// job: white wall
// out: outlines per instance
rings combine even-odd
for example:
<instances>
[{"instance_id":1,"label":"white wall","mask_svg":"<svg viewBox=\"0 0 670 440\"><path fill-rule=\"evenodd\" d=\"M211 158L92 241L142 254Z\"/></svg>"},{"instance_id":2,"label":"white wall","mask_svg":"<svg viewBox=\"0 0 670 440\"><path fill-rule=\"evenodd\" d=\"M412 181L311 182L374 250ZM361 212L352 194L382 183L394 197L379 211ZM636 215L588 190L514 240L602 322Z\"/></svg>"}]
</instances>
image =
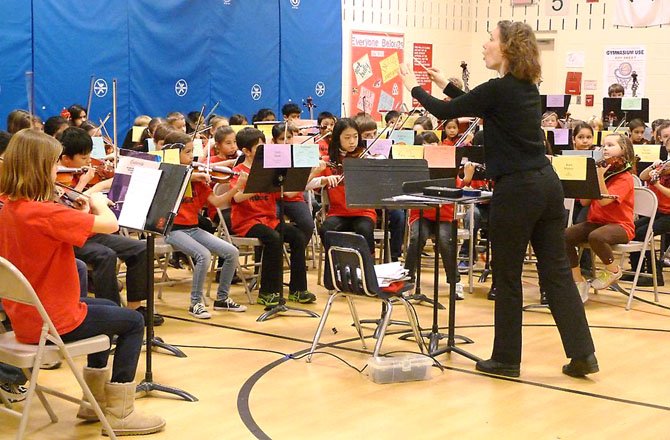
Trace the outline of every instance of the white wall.
<instances>
[{"instance_id":1,"label":"white wall","mask_svg":"<svg viewBox=\"0 0 670 440\"><path fill-rule=\"evenodd\" d=\"M631 29L613 27L614 1L601 0L597 3L588 4L585 0L566 0L567 16L551 17L545 13L549 0L535 0L535 4L527 7L511 7L511 0L343 0L343 98L348 105L350 87L349 80L351 65L349 43L351 30L366 30L405 33L405 60L411 60L412 42L434 43L433 64L450 75L460 77L460 61L465 59L471 72L470 83L472 87L496 75L485 69L482 61L481 46L488 37L488 32L501 19L525 21L536 30L543 56L543 81L540 88L543 94L560 94L564 92L567 70L582 71L583 80L596 80L599 87L594 91L585 91L582 84L582 104L576 105L574 96L570 108L573 118L586 119L601 112L603 92L609 84L604 84L604 52L606 47L644 45L647 53L646 77L639 77L640 82L645 81L645 97L650 99L650 119L670 118L670 94L668 83L670 68L670 26ZM565 67L567 52L585 52L585 67L581 69L569 69ZM587 93L595 95L595 107L585 107L583 98ZM408 104L410 100L406 92L405 99Z\"/></svg>"}]
</instances>

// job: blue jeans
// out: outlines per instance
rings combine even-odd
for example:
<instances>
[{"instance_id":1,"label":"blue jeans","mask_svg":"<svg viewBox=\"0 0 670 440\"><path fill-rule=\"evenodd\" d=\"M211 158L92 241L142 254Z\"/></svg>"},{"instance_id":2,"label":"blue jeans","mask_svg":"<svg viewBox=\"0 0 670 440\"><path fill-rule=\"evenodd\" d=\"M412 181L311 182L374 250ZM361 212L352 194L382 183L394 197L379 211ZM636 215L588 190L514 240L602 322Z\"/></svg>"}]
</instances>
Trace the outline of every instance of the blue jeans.
<instances>
[{"instance_id":1,"label":"blue jeans","mask_svg":"<svg viewBox=\"0 0 670 440\"><path fill-rule=\"evenodd\" d=\"M405 268L409 271L409 275L414 279L417 266L418 252L421 252L425 246L427 239L435 237L435 229L436 221L423 218L411 224L410 229L410 242L407 250L405 262ZM439 252L444 266L446 273L450 260L449 243L451 232L451 223L448 221L440 221L439 226L440 241L439 246ZM421 240L419 243L419 231L421 234Z\"/></svg>"},{"instance_id":2,"label":"blue jeans","mask_svg":"<svg viewBox=\"0 0 670 440\"><path fill-rule=\"evenodd\" d=\"M88 308L87 314L83 322L76 328L70 332L60 336L64 342L71 342L103 334L107 335L110 339L117 334L117 339L112 371L112 382L119 383L125 383L134 381L138 362L142 346L144 330L144 321L142 315L136 311L120 307L110 300L94 298L82 298L82 302L86 303ZM88 366L92 368L105 368L108 362L109 350L88 355Z\"/></svg>"},{"instance_id":3,"label":"blue jeans","mask_svg":"<svg viewBox=\"0 0 670 440\"><path fill-rule=\"evenodd\" d=\"M235 246L199 228L191 228L189 229L173 230L166 238L166 242L192 258L194 263L191 299L191 305L202 301L204 282L211 263L212 253L218 255L223 261L217 293L217 300L224 300L228 298L231 282L238 264L239 251Z\"/></svg>"},{"instance_id":4,"label":"blue jeans","mask_svg":"<svg viewBox=\"0 0 670 440\"><path fill-rule=\"evenodd\" d=\"M88 293L88 275L87 264L81 260L75 259L79 279L80 289L80 297L86 297Z\"/></svg>"}]
</instances>

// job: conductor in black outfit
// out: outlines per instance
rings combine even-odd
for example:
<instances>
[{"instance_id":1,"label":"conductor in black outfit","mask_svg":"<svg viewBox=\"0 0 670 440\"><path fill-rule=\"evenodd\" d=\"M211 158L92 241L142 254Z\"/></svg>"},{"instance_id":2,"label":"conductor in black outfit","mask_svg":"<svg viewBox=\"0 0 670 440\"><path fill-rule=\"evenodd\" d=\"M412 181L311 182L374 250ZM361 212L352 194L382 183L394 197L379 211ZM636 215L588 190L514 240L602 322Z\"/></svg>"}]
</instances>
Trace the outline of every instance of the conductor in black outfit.
<instances>
[{"instance_id":1,"label":"conductor in black outfit","mask_svg":"<svg viewBox=\"0 0 670 440\"><path fill-rule=\"evenodd\" d=\"M400 67L404 85L425 108L440 120L466 116L483 118L486 150L486 174L496 182L490 212L490 235L495 263L493 268L497 291L495 306L495 338L491 359L477 362L476 369L488 373L516 377L520 375L522 329L522 269L528 242L532 244L536 256L540 284L546 292L551 312L558 328L566 354L571 360L563 369L563 373L575 377L581 377L598 371L598 364L594 354L595 350L581 300L571 274L564 244L564 198L561 184L546 156L541 129L541 104L537 84L541 75L538 46L533 32L528 25L518 22L500 21L483 47L486 67L499 73L499 78L489 80L467 93L448 83L437 69L428 69L429 76L452 100L448 102L432 97L418 85L414 76L405 66Z\"/></svg>"}]
</instances>

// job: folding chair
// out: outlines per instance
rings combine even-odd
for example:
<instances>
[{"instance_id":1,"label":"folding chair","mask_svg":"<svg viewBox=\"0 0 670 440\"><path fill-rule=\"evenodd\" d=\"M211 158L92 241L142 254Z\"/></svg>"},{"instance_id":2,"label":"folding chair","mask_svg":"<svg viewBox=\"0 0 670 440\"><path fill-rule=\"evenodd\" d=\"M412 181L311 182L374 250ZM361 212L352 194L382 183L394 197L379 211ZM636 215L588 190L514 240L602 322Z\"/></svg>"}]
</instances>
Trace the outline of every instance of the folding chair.
<instances>
[{"instance_id":1,"label":"folding chair","mask_svg":"<svg viewBox=\"0 0 670 440\"><path fill-rule=\"evenodd\" d=\"M62 340L33 288L20 271L7 260L0 256L0 298L28 305L36 308L42 320L42 329L38 345L18 343L13 332L0 334L0 361L21 368L30 382L22 413L11 408L9 401L2 396L4 407L0 406L1 411L21 419L16 438L23 439L33 398L36 394L49 416L54 424L59 420L44 395L49 394L77 404L89 405L100 419L104 428L112 438L116 438L111 427L105 417L103 411L97 403L72 358L110 349L110 341L107 335L101 335L65 344ZM66 361L85 395L87 402L39 384L40 365L62 360Z\"/></svg>"},{"instance_id":2,"label":"folding chair","mask_svg":"<svg viewBox=\"0 0 670 440\"><path fill-rule=\"evenodd\" d=\"M331 293L314 337L308 360L310 362L313 353L317 346L334 300L339 297L346 297L355 326L364 349L366 348L365 342L353 299L365 299L380 302L386 306L384 315L377 332L377 341L372 355L377 357L381 348L386 329L390 321L394 302L400 302L405 307L414 336L421 352L426 352L415 312L401 294L413 288L413 284L407 283L401 288L394 292L379 287L374 268L374 264L366 241L361 235L351 233L328 231L325 238L329 246L328 254L331 279L326 278L326 287Z\"/></svg>"}]
</instances>

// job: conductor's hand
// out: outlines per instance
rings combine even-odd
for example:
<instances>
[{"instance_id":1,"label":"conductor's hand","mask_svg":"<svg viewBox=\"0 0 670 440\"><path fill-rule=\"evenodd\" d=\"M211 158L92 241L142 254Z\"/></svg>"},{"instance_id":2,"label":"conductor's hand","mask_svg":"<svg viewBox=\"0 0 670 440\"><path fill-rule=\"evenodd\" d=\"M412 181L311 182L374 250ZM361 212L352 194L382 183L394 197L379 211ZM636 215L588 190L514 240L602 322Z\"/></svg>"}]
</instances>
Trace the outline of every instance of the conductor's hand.
<instances>
[{"instance_id":1,"label":"conductor's hand","mask_svg":"<svg viewBox=\"0 0 670 440\"><path fill-rule=\"evenodd\" d=\"M442 90L447 86L449 82L444 76L442 72L438 68L430 67L425 69L426 70L430 79Z\"/></svg>"},{"instance_id":2,"label":"conductor's hand","mask_svg":"<svg viewBox=\"0 0 670 440\"><path fill-rule=\"evenodd\" d=\"M414 74L407 64L400 64L400 75L404 85L407 90L411 92L414 87L418 86L418 83Z\"/></svg>"}]
</instances>

